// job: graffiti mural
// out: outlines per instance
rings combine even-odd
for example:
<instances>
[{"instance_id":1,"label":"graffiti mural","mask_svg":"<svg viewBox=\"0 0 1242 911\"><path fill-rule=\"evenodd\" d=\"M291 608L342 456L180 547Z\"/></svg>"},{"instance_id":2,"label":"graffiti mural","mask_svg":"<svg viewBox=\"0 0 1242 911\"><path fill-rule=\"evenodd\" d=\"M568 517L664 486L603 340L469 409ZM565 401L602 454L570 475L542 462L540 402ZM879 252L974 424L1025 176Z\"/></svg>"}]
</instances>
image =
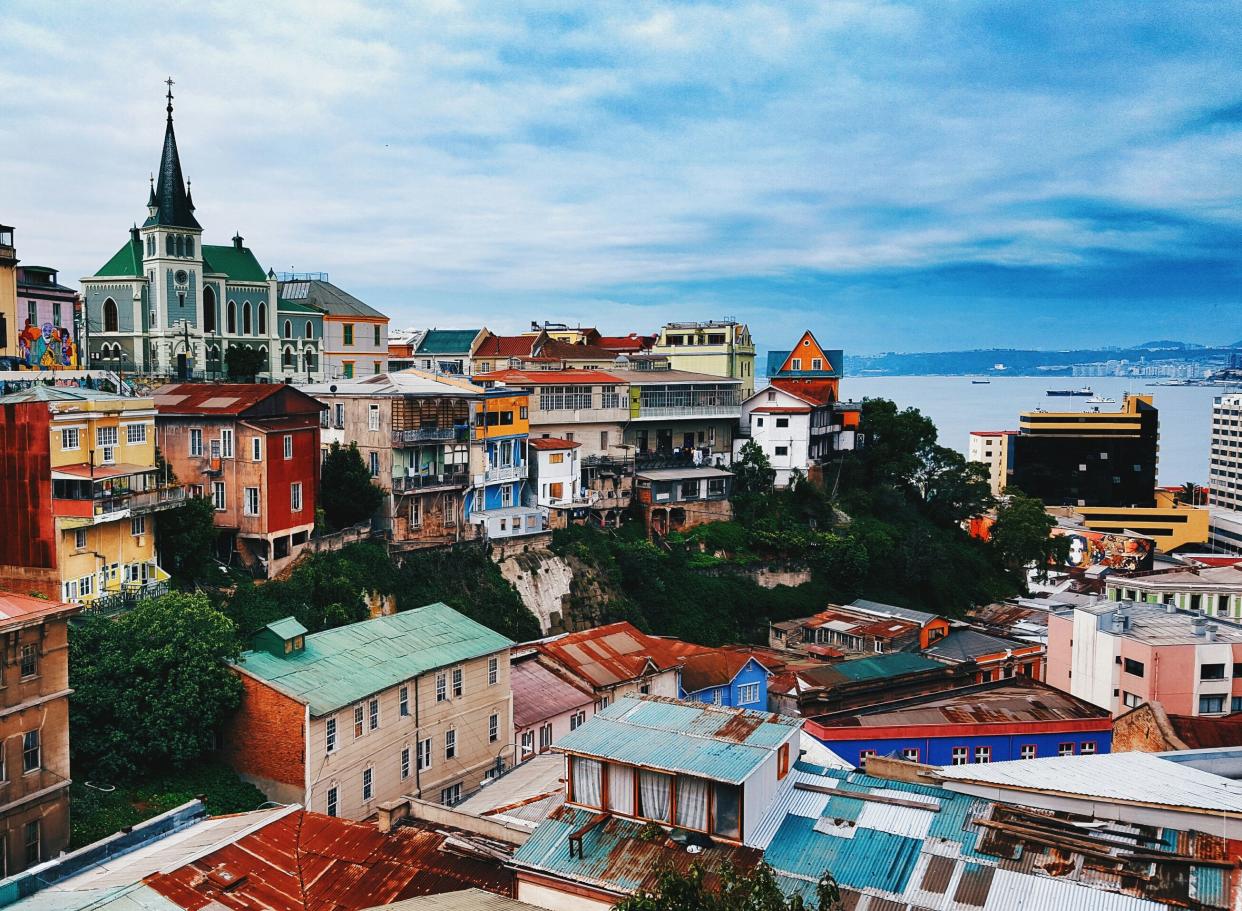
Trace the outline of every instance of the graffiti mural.
<instances>
[{"instance_id":1,"label":"graffiti mural","mask_svg":"<svg viewBox=\"0 0 1242 911\"><path fill-rule=\"evenodd\" d=\"M39 327L27 319L25 327L18 337L19 355L26 369L36 369L78 368L78 352L68 329L45 322Z\"/></svg>"},{"instance_id":2,"label":"graffiti mural","mask_svg":"<svg viewBox=\"0 0 1242 911\"><path fill-rule=\"evenodd\" d=\"M1112 534L1094 531L1083 528L1054 528L1051 535L1068 537L1070 544L1066 564L1070 569L1085 569L1092 566L1098 566L1127 571L1150 571L1153 565L1154 539L1123 534Z\"/></svg>"}]
</instances>

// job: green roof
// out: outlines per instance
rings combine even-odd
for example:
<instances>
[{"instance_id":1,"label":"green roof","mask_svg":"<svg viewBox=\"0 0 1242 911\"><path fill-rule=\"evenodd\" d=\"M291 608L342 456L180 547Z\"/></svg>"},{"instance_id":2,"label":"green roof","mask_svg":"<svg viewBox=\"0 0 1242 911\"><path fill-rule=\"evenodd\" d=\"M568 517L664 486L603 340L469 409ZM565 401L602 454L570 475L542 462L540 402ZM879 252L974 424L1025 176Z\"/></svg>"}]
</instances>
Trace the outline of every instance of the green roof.
<instances>
[{"instance_id":1,"label":"green roof","mask_svg":"<svg viewBox=\"0 0 1242 911\"><path fill-rule=\"evenodd\" d=\"M942 667L941 663L914 653L899 652L844 661L831 664L831 668L849 680L859 681L884 678Z\"/></svg>"},{"instance_id":2,"label":"green roof","mask_svg":"<svg viewBox=\"0 0 1242 911\"><path fill-rule=\"evenodd\" d=\"M317 315L322 315L323 312L312 306L284 298L278 298L278 312L292 312L305 313Z\"/></svg>"},{"instance_id":3,"label":"green roof","mask_svg":"<svg viewBox=\"0 0 1242 911\"><path fill-rule=\"evenodd\" d=\"M205 273L224 273L230 280L250 282L267 282L267 275L249 248L230 245L202 245L202 251Z\"/></svg>"},{"instance_id":4,"label":"green roof","mask_svg":"<svg viewBox=\"0 0 1242 911\"><path fill-rule=\"evenodd\" d=\"M290 616L267 624L266 629L271 631L283 639L288 639L293 638L299 635L306 635L307 629L294 617Z\"/></svg>"},{"instance_id":5,"label":"green roof","mask_svg":"<svg viewBox=\"0 0 1242 911\"><path fill-rule=\"evenodd\" d=\"M433 669L494 653L512 646L513 642L440 602L389 616L376 618L306 636L304 651L281 657L253 650L242 653L239 668L309 707L312 716L326 715Z\"/></svg>"},{"instance_id":6,"label":"green roof","mask_svg":"<svg viewBox=\"0 0 1242 911\"><path fill-rule=\"evenodd\" d=\"M143 255L141 241L132 238L101 268L97 271L96 276L139 277L143 276L142 263Z\"/></svg>"},{"instance_id":7,"label":"green roof","mask_svg":"<svg viewBox=\"0 0 1242 911\"><path fill-rule=\"evenodd\" d=\"M480 330L476 329L456 330L447 330L429 329L415 351L419 354L456 354L469 353L473 343Z\"/></svg>"}]
</instances>

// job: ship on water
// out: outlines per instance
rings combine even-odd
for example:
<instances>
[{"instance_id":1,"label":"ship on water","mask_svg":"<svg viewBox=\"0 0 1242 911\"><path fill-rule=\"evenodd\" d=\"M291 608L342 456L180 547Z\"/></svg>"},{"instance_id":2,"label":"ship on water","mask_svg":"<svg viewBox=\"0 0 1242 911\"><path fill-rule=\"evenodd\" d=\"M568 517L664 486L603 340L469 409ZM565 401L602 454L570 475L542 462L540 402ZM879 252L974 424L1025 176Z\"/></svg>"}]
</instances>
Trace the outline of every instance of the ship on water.
<instances>
[{"instance_id":1,"label":"ship on water","mask_svg":"<svg viewBox=\"0 0 1242 911\"><path fill-rule=\"evenodd\" d=\"M1085 386L1079 389L1050 389L1046 390L1046 396L1063 397L1090 397L1095 394L1090 386Z\"/></svg>"}]
</instances>

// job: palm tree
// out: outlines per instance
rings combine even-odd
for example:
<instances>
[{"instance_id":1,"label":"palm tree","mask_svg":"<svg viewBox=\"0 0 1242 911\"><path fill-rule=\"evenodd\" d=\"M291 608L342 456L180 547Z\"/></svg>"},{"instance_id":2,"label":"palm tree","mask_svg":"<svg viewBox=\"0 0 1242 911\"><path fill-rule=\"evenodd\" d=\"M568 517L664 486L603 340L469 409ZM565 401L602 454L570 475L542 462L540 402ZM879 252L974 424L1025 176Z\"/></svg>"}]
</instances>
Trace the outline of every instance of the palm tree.
<instances>
[{"instance_id":1,"label":"palm tree","mask_svg":"<svg viewBox=\"0 0 1242 911\"><path fill-rule=\"evenodd\" d=\"M1203 505L1206 501L1206 492L1204 488L1194 482L1186 481L1182 486L1175 496L1175 502L1183 503L1194 506Z\"/></svg>"}]
</instances>

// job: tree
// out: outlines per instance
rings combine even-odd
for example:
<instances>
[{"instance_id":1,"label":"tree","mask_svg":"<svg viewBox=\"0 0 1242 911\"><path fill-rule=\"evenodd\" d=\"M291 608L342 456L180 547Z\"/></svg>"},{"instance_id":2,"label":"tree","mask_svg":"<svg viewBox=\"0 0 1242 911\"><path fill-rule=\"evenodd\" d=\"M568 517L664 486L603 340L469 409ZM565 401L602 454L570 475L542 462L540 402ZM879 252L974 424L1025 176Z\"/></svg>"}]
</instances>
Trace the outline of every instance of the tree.
<instances>
[{"instance_id":1,"label":"tree","mask_svg":"<svg viewBox=\"0 0 1242 911\"><path fill-rule=\"evenodd\" d=\"M929 517L944 525L957 524L973 516L981 515L995 504L990 488L988 465L978 462L968 462L958 451L932 444L923 452L921 463L914 479Z\"/></svg>"},{"instance_id":2,"label":"tree","mask_svg":"<svg viewBox=\"0 0 1242 911\"><path fill-rule=\"evenodd\" d=\"M992 544L1006 567L1017 574L1033 563L1042 576L1050 564L1064 562L1068 553L1069 539L1062 536L1052 537L1051 532L1056 525L1055 519L1047 513L1042 501L1025 495L1011 487L1006 490L1006 497L997 508L997 518L991 530Z\"/></svg>"},{"instance_id":3,"label":"tree","mask_svg":"<svg viewBox=\"0 0 1242 911\"><path fill-rule=\"evenodd\" d=\"M264 352L242 345L229 345L225 355L225 364L228 378L233 381L244 381L253 382L258 374L266 371L267 367L266 356Z\"/></svg>"},{"instance_id":4,"label":"tree","mask_svg":"<svg viewBox=\"0 0 1242 911\"><path fill-rule=\"evenodd\" d=\"M775 481L776 473L762 449L754 440L749 440L742 447L737 458L732 464L730 469L734 474L733 495L738 496L771 493Z\"/></svg>"},{"instance_id":5,"label":"tree","mask_svg":"<svg viewBox=\"0 0 1242 911\"><path fill-rule=\"evenodd\" d=\"M243 685L226 663L240 655L235 626L202 595L173 593L143 602L114 620L88 616L70 627L70 675L75 691L70 703L74 770L84 778L113 782L131 780L145 773L185 768L212 748L216 732L240 702Z\"/></svg>"},{"instance_id":6,"label":"tree","mask_svg":"<svg viewBox=\"0 0 1242 911\"><path fill-rule=\"evenodd\" d=\"M344 448L334 441L328 452L322 467L320 499L327 523L334 529L342 529L370 519L383 501L384 493L373 484L370 473L354 443Z\"/></svg>"},{"instance_id":7,"label":"tree","mask_svg":"<svg viewBox=\"0 0 1242 911\"><path fill-rule=\"evenodd\" d=\"M1196 506L1205 505L1207 500L1205 489L1194 482L1189 481L1184 483L1175 495L1175 502Z\"/></svg>"},{"instance_id":8,"label":"tree","mask_svg":"<svg viewBox=\"0 0 1242 911\"><path fill-rule=\"evenodd\" d=\"M865 399L860 417L859 432L864 444L853 454L862 467L862 484L869 489L887 481L903 488L912 486L921 469L927 450L937 442L937 433L934 423L913 407L899 411L894 401L883 399Z\"/></svg>"},{"instance_id":9,"label":"tree","mask_svg":"<svg viewBox=\"0 0 1242 911\"><path fill-rule=\"evenodd\" d=\"M216 565L213 555L217 534L214 524L214 509L209 499L202 497L188 498L181 506L158 515L156 538L161 565L176 577L188 582L209 580Z\"/></svg>"},{"instance_id":10,"label":"tree","mask_svg":"<svg viewBox=\"0 0 1242 911\"><path fill-rule=\"evenodd\" d=\"M809 906L800 895L786 896L779 887L774 870L764 862L751 869L739 870L726 861L716 868L708 869L695 862L685 873L666 867L658 869L655 889L641 891L629 896L616 905L616 911L808 911L833 911L840 908L840 889L830 873L825 872L817 884L817 900Z\"/></svg>"}]
</instances>

